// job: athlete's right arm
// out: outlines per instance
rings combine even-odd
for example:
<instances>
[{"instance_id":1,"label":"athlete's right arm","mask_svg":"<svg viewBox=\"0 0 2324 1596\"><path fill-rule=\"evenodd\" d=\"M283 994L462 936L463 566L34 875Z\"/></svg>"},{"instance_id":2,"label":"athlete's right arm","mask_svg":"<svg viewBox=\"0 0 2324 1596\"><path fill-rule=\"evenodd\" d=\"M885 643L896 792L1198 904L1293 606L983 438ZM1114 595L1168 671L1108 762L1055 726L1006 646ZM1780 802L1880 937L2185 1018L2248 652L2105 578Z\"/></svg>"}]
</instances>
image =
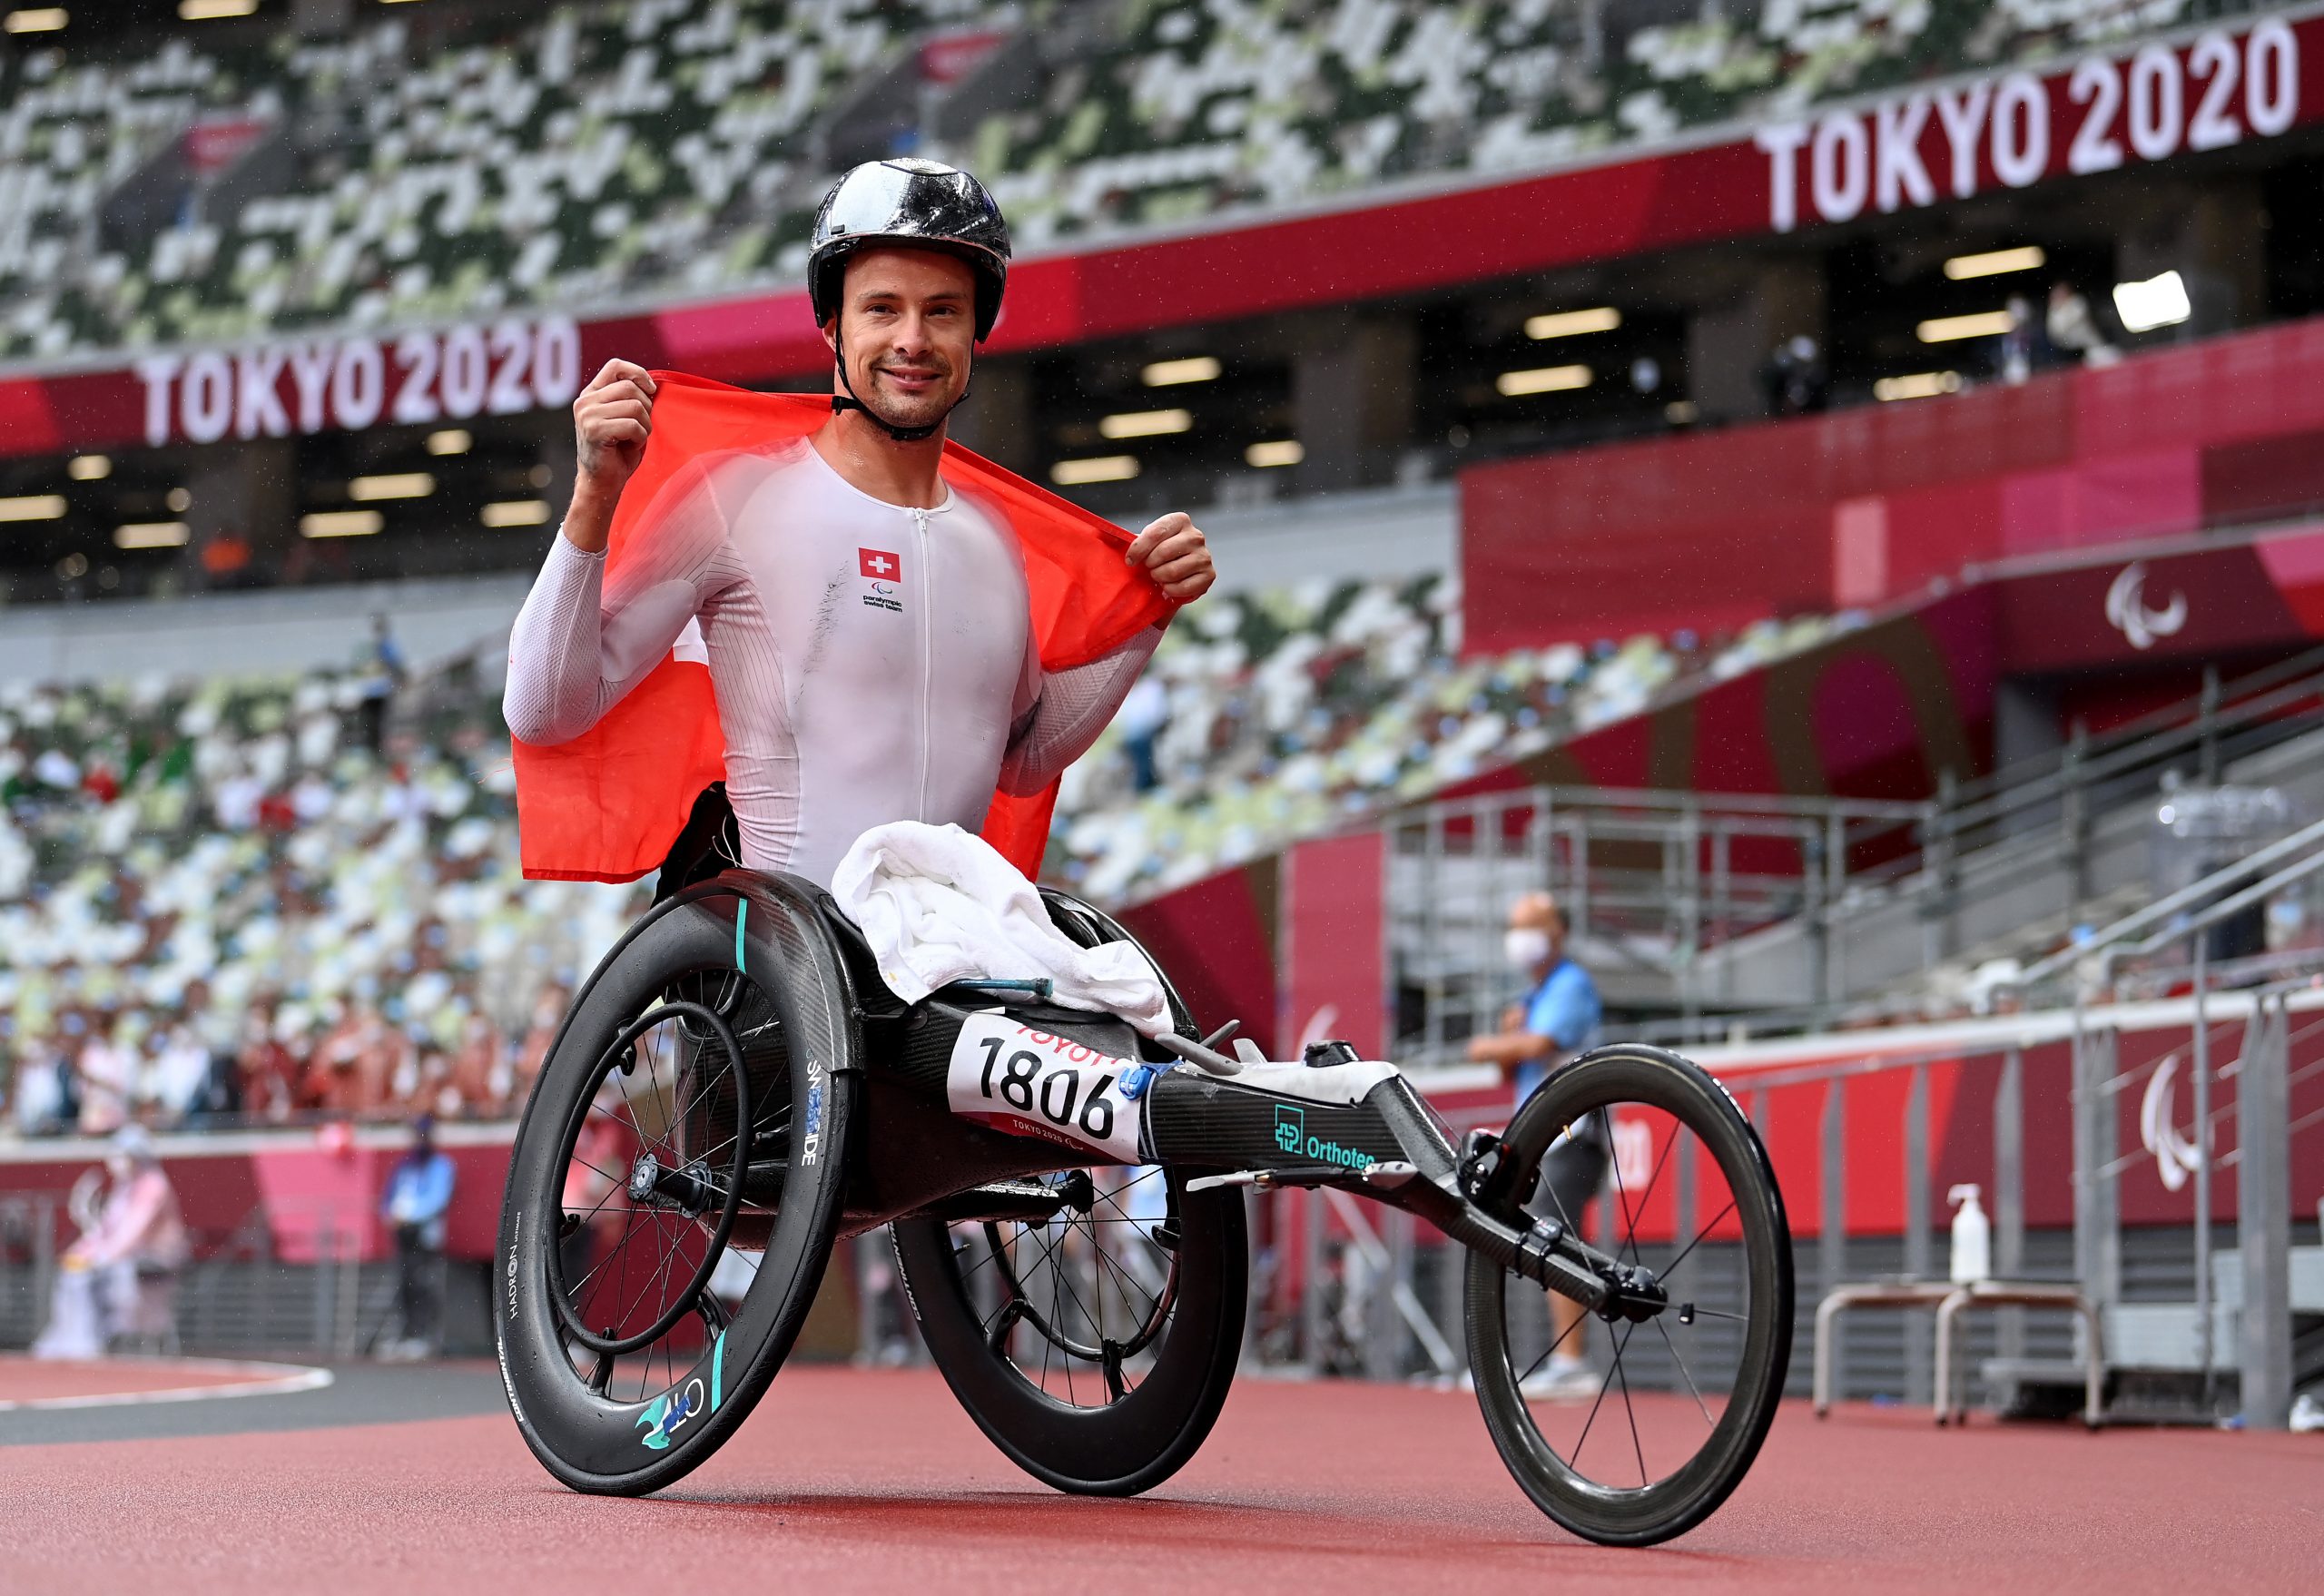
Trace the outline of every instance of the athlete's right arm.
<instances>
[{"instance_id":1,"label":"athlete's right arm","mask_svg":"<svg viewBox=\"0 0 2324 1596\"><path fill-rule=\"evenodd\" d=\"M587 552L566 534L557 537L512 630L503 712L511 735L530 744L551 745L579 737L660 664L690 622L715 603L724 582L725 521L708 468L694 462L677 470L647 507L617 572L607 581L604 551Z\"/></svg>"},{"instance_id":2,"label":"athlete's right arm","mask_svg":"<svg viewBox=\"0 0 2324 1596\"><path fill-rule=\"evenodd\" d=\"M655 383L645 370L631 362L610 359L574 401L577 469L574 494L561 535L585 554L598 554L606 547L613 515L625 484L641 461L651 429Z\"/></svg>"}]
</instances>

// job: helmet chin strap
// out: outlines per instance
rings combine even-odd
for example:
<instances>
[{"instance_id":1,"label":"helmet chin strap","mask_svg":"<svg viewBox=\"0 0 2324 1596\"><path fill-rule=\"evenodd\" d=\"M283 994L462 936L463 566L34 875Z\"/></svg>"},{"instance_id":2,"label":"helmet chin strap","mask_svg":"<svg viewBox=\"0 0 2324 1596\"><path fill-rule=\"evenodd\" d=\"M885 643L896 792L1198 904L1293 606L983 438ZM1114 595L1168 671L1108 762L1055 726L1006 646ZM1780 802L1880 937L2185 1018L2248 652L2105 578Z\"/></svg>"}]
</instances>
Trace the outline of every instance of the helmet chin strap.
<instances>
[{"instance_id":1,"label":"helmet chin strap","mask_svg":"<svg viewBox=\"0 0 2324 1596\"><path fill-rule=\"evenodd\" d=\"M842 344L835 337L834 347L840 380L846 392L844 397L835 394L832 397L831 407L834 416L848 410L859 411L894 440L900 442L923 441L938 433L943 427L952 410L967 399L969 390L965 386L959 396L941 416L925 425L907 427L892 423L862 400L854 389L848 373L848 362Z\"/></svg>"}]
</instances>

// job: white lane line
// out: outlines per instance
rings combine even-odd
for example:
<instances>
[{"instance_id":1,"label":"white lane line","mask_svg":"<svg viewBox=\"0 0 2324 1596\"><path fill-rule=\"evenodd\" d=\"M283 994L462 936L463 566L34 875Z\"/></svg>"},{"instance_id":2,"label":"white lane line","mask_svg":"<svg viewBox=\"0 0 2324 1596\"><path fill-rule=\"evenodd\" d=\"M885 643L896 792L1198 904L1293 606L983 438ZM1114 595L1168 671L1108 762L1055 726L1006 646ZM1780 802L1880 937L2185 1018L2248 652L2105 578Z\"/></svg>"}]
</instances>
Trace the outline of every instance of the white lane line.
<instances>
[{"instance_id":1,"label":"white lane line","mask_svg":"<svg viewBox=\"0 0 2324 1596\"><path fill-rule=\"evenodd\" d=\"M0 1412L76 1409L184 1402L287 1394L323 1388L332 1384L335 1377L330 1370L278 1364L202 1364L189 1360L195 1367L219 1367L249 1374L254 1378L229 1384L0 1401Z\"/></svg>"}]
</instances>

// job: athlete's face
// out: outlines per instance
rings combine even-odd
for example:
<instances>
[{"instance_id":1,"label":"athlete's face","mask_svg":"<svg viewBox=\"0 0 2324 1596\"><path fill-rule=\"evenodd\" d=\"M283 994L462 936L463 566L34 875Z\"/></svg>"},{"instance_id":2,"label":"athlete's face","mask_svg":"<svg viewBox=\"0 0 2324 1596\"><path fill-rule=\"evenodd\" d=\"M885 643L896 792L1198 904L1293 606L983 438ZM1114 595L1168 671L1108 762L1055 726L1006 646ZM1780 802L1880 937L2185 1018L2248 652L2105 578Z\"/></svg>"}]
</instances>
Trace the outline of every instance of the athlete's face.
<instances>
[{"instance_id":1,"label":"athlete's face","mask_svg":"<svg viewBox=\"0 0 2324 1596\"><path fill-rule=\"evenodd\" d=\"M972 268L953 255L925 250L879 248L859 251L847 263L840 316L824 331L844 352L848 378L859 397L891 424L901 427L925 426L941 419L958 400L968 383L974 340L976 283Z\"/></svg>"}]
</instances>

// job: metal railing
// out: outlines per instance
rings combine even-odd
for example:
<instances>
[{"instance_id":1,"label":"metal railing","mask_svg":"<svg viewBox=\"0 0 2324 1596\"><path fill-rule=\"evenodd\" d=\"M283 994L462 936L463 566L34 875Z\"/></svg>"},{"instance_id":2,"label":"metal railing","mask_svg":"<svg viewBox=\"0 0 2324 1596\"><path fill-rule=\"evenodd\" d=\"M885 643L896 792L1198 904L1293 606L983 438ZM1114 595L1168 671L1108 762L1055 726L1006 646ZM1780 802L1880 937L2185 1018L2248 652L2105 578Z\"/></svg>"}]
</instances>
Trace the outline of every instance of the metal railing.
<instances>
[{"instance_id":1,"label":"metal railing","mask_svg":"<svg viewBox=\"0 0 2324 1596\"><path fill-rule=\"evenodd\" d=\"M303 1351L320 1357L346 1358L368 1352L388 1313L392 1265L362 1258L359 1214L352 1216L329 1203L304 1205L279 1200L254 1207L232 1228L194 1233L193 1259L182 1272L173 1303L180 1343L189 1351ZM48 1322L64 1236L64 1200L54 1194L0 1195L0 1346L27 1346ZM294 1263L281 1257L275 1237L286 1217L312 1235L311 1256Z\"/></svg>"},{"instance_id":2,"label":"metal railing","mask_svg":"<svg viewBox=\"0 0 2324 1596\"><path fill-rule=\"evenodd\" d=\"M2216 993L2211 951L2213 931L2285 890L2324 872L2324 823L2318 823L2150 905L2025 971L2027 987L2073 972L2076 1059L2076 1253L2079 1270L2102 1303L2117 1300L2120 1293L2119 1208L2112 1184L2126 1164L2111 1151L2116 1123L2113 1096L2142 1071L2113 1072L2111 1036L2092 1036L2086 1022L2092 998L2114 990L2119 964L2190 948L2191 1135L2181 1139L2173 1123L2164 1143L2192 1177L2195 1332L2207 1389L2218 1363L2212 1246L2215 1168L2239 1166L2237 1228L2241 1270L2240 1404L2245 1424L2258 1428L2286 1428L2292 1397L2290 1211L2291 1149L2296 1134L2324 1122L2324 1109L2292 1119L2290 1090L2324 1069L2323 1059L2293 1073L2293 1042L2324 1032L2324 1020L2291 1030L2288 998L2315 986L2315 971L2226 996ZM2211 1064L2212 1004L2224 1000L2249 1003L2231 1108L2212 1108L2211 1091L2221 1071ZM2232 1112L2237 1146L2224 1157L2216 1154L2218 1125ZM2305 950L2315 970L2324 970L2324 950Z\"/></svg>"},{"instance_id":3,"label":"metal railing","mask_svg":"<svg viewBox=\"0 0 2324 1596\"><path fill-rule=\"evenodd\" d=\"M1554 887L1575 941L1614 1000L1659 1006L1734 1001L1738 993L1706 989L1690 978L1702 950L1802 917L1816 925L1854 890L1886 837L1896 844L1931 813L1925 803L1545 786L1428 803L1386 822L1388 939L1403 1012L1393 1055L1411 1065L1447 1061L1468 1036L1492 1029L1506 990L1499 948L1508 902L1526 888Z\"/></svg>"},{"instance_id":4,"label":"metal railing","mask_svg":"<svg viewBox=\"0 0 2324 1596\"><path fill-rule=\"evenodd\" d=\"M1917 980L1972 947L2036 926L2063 936L2092 901L2143 882L2150 817L2142 807L2172 773L2211 783L2238 764L2324 727L2324 648L2228 682L2209 672L2202 692L2096 737L2077 727L2063 747L1965 784L1942 775L1938 798L1923 803L1544 785L1421 804L1386 819L1388 940L1397 1000L1396 1057L1420 1065L1452 1059L1467 1036L1492 1028L1508 992L1498 953L1502 915L1518 892L1545 887L1559 893L1581 955L1618 1008L1679 1016L1674 1040L1715 1035L1733 1021L1695 1022L1702 1015L1740 1016L1758 1031L1837 1024L1847 1004ZM2324 743L2295 760L2301 775L2324 779Z\"/></svg>"}]
</instances>

